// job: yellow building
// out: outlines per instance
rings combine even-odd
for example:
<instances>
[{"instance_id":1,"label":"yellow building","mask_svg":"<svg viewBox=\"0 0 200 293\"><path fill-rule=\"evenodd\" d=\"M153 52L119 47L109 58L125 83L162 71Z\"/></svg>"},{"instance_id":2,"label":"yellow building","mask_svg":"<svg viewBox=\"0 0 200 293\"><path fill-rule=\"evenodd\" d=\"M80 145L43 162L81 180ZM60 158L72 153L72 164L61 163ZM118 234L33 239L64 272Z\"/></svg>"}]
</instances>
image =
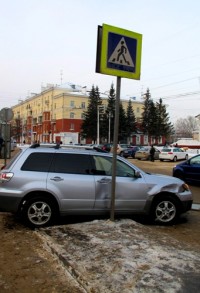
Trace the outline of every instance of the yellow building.
<instances>
[{"instance_id":1,"label":"yellow building","mask_svg":"<svg viewBox=\"0 0 200 293\"><path fill-rule=\"evenodd\" d=\"M45 142L51 142L62 141L63 143L67 143L71 142L76 143L80 142L84 143L86 141L81 141L80 134L81 125L84 118L84 111L87 111L89 99L89 91L85 88L69 83L60 86L48 85L42 88L41 93L32 95L24 100L19 100L18 104L12 107L14 115L12 126L14 127L15 131L14 135L19 143L25 140L28 144L34 141ZM139 121L143 110L143 103L132 99L132 105L136 119ZM106 108L108 99L107 95L101 93L102 103ZM121 100L124 108L126 110L129 100Z\"/></svg>"}]
</instances>

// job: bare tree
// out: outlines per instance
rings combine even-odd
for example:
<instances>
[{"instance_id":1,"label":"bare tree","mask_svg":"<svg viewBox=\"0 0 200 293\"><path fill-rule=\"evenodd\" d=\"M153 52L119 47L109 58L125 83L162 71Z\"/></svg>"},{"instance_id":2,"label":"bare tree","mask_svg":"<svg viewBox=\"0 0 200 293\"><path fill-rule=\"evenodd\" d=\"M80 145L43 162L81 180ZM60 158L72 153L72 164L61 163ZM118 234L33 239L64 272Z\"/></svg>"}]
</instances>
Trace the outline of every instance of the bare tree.
<instances>
[{"instance_id":1,"label":"bare tree","mask_svg":"<svg viewBox=\"0 0 200 293\"><path fill-rule=\"evenodd\" d=\"M186 118L181 118L176 121L175 126L175 131L177 136L180 137L191 138L192 136L192 132L197 129L198 125L198 123L194 116L189 116Z\"/></svg>"}]
</instances>

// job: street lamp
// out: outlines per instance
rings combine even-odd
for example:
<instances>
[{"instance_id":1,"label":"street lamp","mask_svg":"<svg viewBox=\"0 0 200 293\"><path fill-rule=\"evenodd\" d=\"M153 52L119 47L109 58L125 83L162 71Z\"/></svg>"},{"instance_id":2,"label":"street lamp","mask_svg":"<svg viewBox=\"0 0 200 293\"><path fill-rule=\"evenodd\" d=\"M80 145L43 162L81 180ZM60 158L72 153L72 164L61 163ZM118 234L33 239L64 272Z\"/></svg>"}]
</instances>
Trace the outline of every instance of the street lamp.
<instances>
[{"instance_id":1,"label":"street lamp","mask_svg":"<svg viewBox=\"0 0 200 293\"><path fill-rule=\"evenodd\" d=\"M99 122L100 118L99 120L100 116L100 110L104 110L105 109L104 105L98 105L97 108L97 144L101 143L100 142L100 130L99 132L100 124L100 120Z\"/></svg>"},{"instance_id":2,"label":"street lamp","mask_svg":"<svg viewBox=\"0 0 200 293\"><path fill-rule=\"evenodd\" d=\"M111 112L109 111L108 115L109 121L109 125L108 138L108 143L112 142L111 141L110 137L111 135L111 118L113 118L113 116Z\"/></svg>"}]
</instances>

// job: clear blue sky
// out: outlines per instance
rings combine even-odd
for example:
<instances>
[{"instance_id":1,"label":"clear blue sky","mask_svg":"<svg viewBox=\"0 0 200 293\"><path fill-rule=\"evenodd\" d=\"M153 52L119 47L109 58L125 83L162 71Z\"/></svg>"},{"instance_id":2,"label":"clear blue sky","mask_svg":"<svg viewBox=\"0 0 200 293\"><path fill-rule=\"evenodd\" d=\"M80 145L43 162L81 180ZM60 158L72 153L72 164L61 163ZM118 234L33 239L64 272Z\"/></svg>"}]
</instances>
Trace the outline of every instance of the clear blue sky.
<instances>
[{"instance_id":1,"label":"clear blue sky","mask_svg":"<svg viewBox=\"0 0 200 293\"><path fill-rule=\"evenodd\" d=\"M158 0L126 0L122 1L116 0L8 0L0 0L0 109L11 106L17 103L19 99L24 99L31 93L39 93L42 85L49 83L60 84L62 71L62 83L71 82L91 89L92 85L99 86L101 93L109 90L112 82L116 83L116 77L95 73L97 28L104 23L136 32L141 33L143 37L141 81L122 79L121 86L121 99L130 96L135 96L139 99L148 87L154 100L162 97L173 123L179 117L185 118L190 115L194 116L200 113L200 0L170 0L166 1Z\"/></svg>"}]
</instances>

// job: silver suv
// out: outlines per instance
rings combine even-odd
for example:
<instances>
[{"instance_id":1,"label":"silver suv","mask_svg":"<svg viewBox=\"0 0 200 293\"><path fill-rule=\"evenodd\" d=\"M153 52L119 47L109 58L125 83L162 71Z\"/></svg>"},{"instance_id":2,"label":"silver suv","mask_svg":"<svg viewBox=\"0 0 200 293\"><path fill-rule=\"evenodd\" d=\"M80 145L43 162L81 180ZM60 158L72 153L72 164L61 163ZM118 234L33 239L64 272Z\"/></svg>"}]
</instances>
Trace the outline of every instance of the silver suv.
<instances>
[{"instance_id":1,"label":"silver suv","mask_svg":"<svg viewBox=\"0 0 200 293\"><path fill-rule=\"evenodd\" d=\"M37 145L27 148L23 148L19 152L4 168L0 173L0 211L10 212L20 214L28 225L32 227L40 227L52 224L57 219L59 215L86 215L91 214L95 215L105 214L110 212L112 169L112 154L99 152L92 150L51 147L42 147ZM143 214L150 215L153 219L162 223L169 224L173 223L180 214L191 209L192 201L192 195L188 187L182 180L168 176L158 175L146 173L141 170L122 157L117 157L116 172L116 187L115 210L116 214Z\"/></svg>"}]
</instances>

